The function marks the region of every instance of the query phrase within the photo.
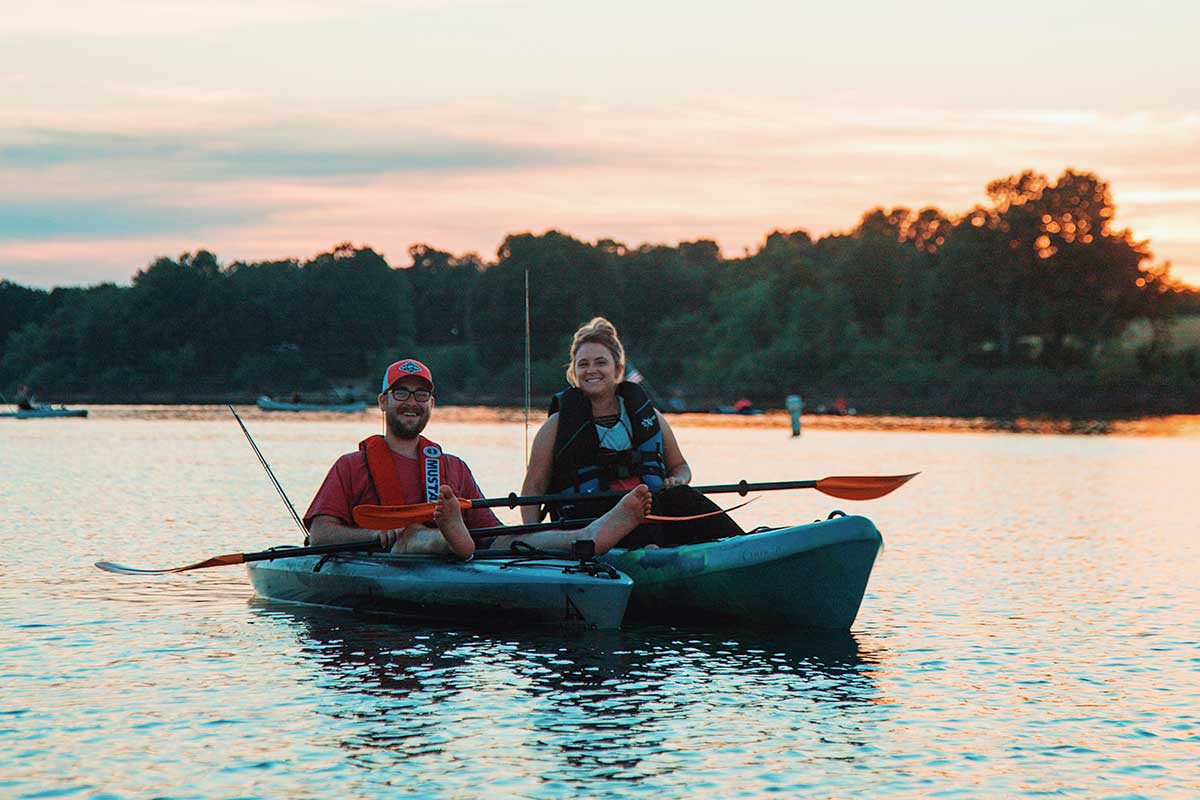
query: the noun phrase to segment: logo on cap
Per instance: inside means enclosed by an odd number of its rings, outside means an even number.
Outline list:
[[[413,361],[409,360],[402,363],[398,366],[398,370],[411,374],[419,373],[422,372],[422,367]]]

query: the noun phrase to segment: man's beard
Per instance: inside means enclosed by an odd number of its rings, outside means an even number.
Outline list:
[[[388,431],[394,436],[402,440],[416,439],[425,427],[429,419],[429,413],[422,413],[415,417],[402,416],[402,412],[398,411],[387,416]]]

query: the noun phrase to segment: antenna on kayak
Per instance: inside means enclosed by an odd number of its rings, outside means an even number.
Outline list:
[[[525,406],[524,410],[525,420],[525,469],[528,470],[529,460],[529,431],[531,400],[531,336],[530,313],[529,268],[528,261],[526,261],[524,273],[525,283],[525,384]]]
[[[293,505],[254,441],[251,435],[231,403],[226,404],[237,421],[241,429],[261,464],[267,473],[273,485],[288,508],[292,518],[303,534],[305,546],[309,544],[309,532],[298,515]]]

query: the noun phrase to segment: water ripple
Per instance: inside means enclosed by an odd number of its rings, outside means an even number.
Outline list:
[[[210,409],[98,415],[85,427],[5,428],[0,434],[0,532],[7,550],[0,568],[0,795],[8,797],[343,797],[347,796],[690,797],[832,796],[925,797],[1177,797],[1194,795],[1195,743],[1200,733],[1199,543],[1194,530],[1194,465],[1200,462],[1200,440],[1140,436],[1094,437],[814,430],[795,443],[771,428],[681,430],[694,472],[714,480],[793,478],[799,446],[815,475],[924,471],[909,487],[865,507],[888,538],[853,634],[781,634],[655,627],[589,633],[511,629],[486,621],[463,627],[401,624],[336,612],[280,606],[253,599],[243,571],[229,567],[150,579],[102,574],[90,565],[101,558],[142,566],[170,566],[293,540],[296,535],[236,428]],[[333,458],[362,437],[364,420],[253,418],[254,431],[293,499],[310,496]],[[480,418],[439,428],[496,491],[518,485],[522,427]],[[751,525],[825,516],[829,504],[818,497],[776,492],[754,504]]]

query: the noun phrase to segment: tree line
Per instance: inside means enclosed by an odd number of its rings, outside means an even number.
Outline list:
[[[561,387],[569,338],[579,324],[598,314],[615,321],[633,361],[662,397],[698,407],[746,396],[761,405],[780,405],[786,394],[799,393],[811,404],[840,394],[864,411],[947,414],[1114,413],[1200,410],[1200,353],[1170,341],[1171,319],[1200,311],[1200,295],[1173,280],[1168,265],[1155,264],[1149,244],[1113,225],[1114,206],[1108,184],[1092,174],[1068,170],[1054,181],[1032,171],[991,182],[987,202],[953,216],[936,209],[871,209],[853,231],[815,239],[802,230],[772,232],[757,251],[727,259],[713,240],[633,247],[607,238],[591,244],[556,231],[507,236],[492,262],[419,244],[409,248],[407,264],[393,265],[371,248],[342,244],[311,259],[222,264],[207,250],[158,259],[134,275],[130,284],[37,290],[0,280],[0,388],[29,384],[44,398],[83,401],[212,401],[300,391],[314,397],[343,385],[372,398],[378,373],[394,358],[409,353],[431,364],[442,402],[520,404],[524,394],[526,275],[531,313],[532,387],[539,400]],[[1120,335],[1136,319],[1153,332],[1138,348],[1124,347]]]

